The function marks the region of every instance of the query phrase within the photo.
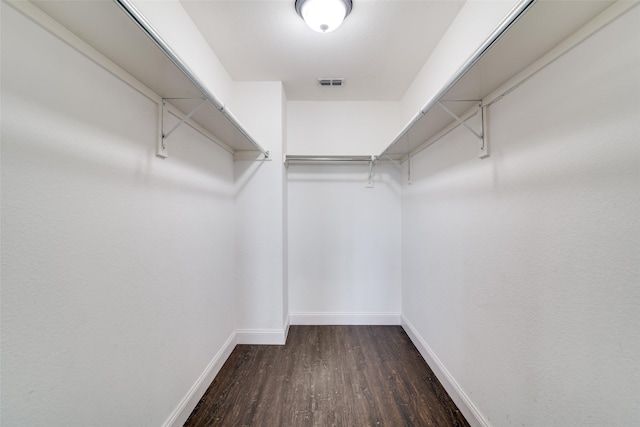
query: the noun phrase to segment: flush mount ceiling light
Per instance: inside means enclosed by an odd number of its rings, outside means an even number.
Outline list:
[[[352,0],[295,0],[295,7],[296,11],[309,27],[315,31],[325,33],[330,32],[338,28],[346,17],[352,11]]]

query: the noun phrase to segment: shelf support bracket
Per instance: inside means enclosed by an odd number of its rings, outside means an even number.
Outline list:
[[[485,140],[485,122],[484,111],[485,107],[483,106],[482,101],[477,101],[480,115],[481,127],[480,133],[477,132],[472,128],[461,118],[454,113],[442,103],[447,101],[438,101],[437,104],[448,114],[453,118],[461,125],[471,132],[480,142],[479,151],[479,158],[483,158],[489,156],[488,150],[488,146]]]
[[[376,159],[375,155],[371,155],[371,157],[369,163],[369,167],[368,182],[366,186],[366,188],[372,188],[374,187],[373,174],[373,167],[376,160]]]
[[[410,186],[411,182],[411,177],[410,156],[406,157],[407,166],[407,170],[404,169],[401,163],[397,161],[388,155],[384,155],[384,157],[388,160],[402,172],[407,175],[408,183]]]
[[[161,137],[157,149],[157,156],[164,158],[168,157],[166,143],[167,138],[179,127],[190,119],[205,103],[207,101],[206,98],[162,98],[162,113],[161,118],[162,124],[161,131]],[[164,124],[165,120],[165,115],[167,111],[166,101],[174,99],[193,100],[199,100],[200,102],[169,131],[165,133],[165,128]]]

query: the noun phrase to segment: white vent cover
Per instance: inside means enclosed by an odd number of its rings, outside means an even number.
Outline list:
[[[319,78],[318,81],[318,85],[321,86],[344,86],[345,82],[345,78]]]

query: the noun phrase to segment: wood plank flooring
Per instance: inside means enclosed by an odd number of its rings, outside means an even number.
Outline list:
[[[268,427],[345,426],[469,426],[466,421],[400,326],[291,326],[286,346],[237,345],[233,352],[187,421],[185,426],[263,426]]]

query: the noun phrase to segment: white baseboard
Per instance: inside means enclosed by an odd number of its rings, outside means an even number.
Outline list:
[[[286,337],[288,332],[288,328],[283,329],[240,329],[236,330],[237,340],[237,344],[266,345],[284,345],[286,342]]]
[[[182,427],[191,413],[204,394],[211,383],[237,344],[236,332],[234,331],[207,366],[204,371],[170,415],[167,420],[163,423],[163,427]]]
[[[284,343],[286,343],[291,323],[290,322],[290,317],[288,314],[285,321],[284,332]]]
[[[289,317],[291,325],[401,325],[401,317],[400,313],[290,313]]]
[[[491,427],[491,425],[484,417],[448,371],[432,350],[405,316],[402,316],[402,325],[405,331],[432,370],[447,392],[472,427]]]

